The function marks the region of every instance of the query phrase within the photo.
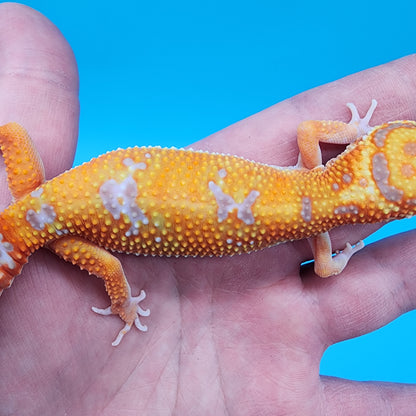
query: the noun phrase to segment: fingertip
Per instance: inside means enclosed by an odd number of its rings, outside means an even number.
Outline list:
[[[79,103],[78,97],[79,83],[76,61],[70,46],[58,28],[43,15],[30,7],[15,3],[1,3],[0,8],[0,125],[13,121],[20,123],[28,130],[38,149],[45,164],[47,177],[53,176],[70,167],[74,156],[78,131]]]

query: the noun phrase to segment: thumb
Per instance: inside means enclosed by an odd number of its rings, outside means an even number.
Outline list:
[[[76,63],[72,50],[58,29],[46,18],[31,8],[19,4],[3,3],[0,7],[0,125],[13,121],[18,122],[28,130],[45,165],[46,177],[54,176],[71,166],[75,150],[78,130],[79,103],[78,96],[78,76]],[[11,201],[8,193],[4,168],[0,172],[0,196],[4,196],[3,203]]]

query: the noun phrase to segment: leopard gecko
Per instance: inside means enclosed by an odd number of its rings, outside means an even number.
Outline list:
[[[198,151],[155,147],[137,147],[110,152],[46,181],[42,162],[27,132],[18,124],[10,123],[0,127],[0,144],[7,169],[8,183],[14,202],[0,214],[0,293],[10,285],[34,251],[45,246],[62,258],[103,279],[111,302],[107,309],[92,308],[101,315],[117,314],[125,323],[112,345],[117,345],[134,324],[141,331],[148,330],[142,321],[150,312],[139,305],[146,295],[143,289],[138,296],[133,296],[120,262],[110,251],[159,256],[223,256],[250,252],[285,242],[308,238],[313,248],[316,274],[323,277],[340,274],[352,255],[364,246],[361,241],[354,245],[347,243],[345,249],[333,256],[328,230],[344,224],[371,223],[411,216],[416,213],[416,122],[406,120],[389,122],[373,128],[368,124],[377,104],[374,99],[365,117],[361,118],[354,104],[348,104],[353,117],[349,123],[337,121],[307,121],[300,124],[298,131],[299,161],[295,167],[281,168],[251,161],[235,156]],[[323,165],[319,142],[349,144],[343,152]]]

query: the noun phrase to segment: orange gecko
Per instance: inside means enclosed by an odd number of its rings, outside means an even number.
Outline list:
[[[288,241],[309,238],[314,252],[316,273],[324,278],[342,272],[352,255],[363,247],[363,243],[347,244],[343,251],[333,256],[328,230],[344,224],[377,222],[414,215],[416,210],[416,121],[395,121],[373,128],[368,124],[376,105],[375,99],[365,117],[361,119],[354,105],[348,103],[353,119],[348,123],[333,121],[306,121],[297,128],[300,155],[297,167],[280,168],[250,161],[234,156],[197,151],[142,147],[110,152],[45,182],[43,165],[26,131],[16,123],[0,126],[0,143],[6,164],[9,186],[15,201],[0,215],[0,291],[9,287],[32,253],[44,245],[66,260],[103,279],[112,304],[107,309],[92,309],[102,315],[118,314],[125,323],[112,345],[117,345],[134,324],[141,331],[148,329],[140,320],[150,314],[139,305],[146,295],[143,290],[137,298],[133,296],[119,260],[106,250],[137,254],[165,256],[222,256],[254,251]],[[344,152],[323,166],[318,142],[350,144]]]

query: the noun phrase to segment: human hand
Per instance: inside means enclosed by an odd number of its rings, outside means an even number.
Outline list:
[[[120,256],[134,295],[144,286],[149,298],[142,304],[153,312],[146,320],[150,332],[143,334],[132,330],[116,349],[111,346],[114,335],[123,324],[117,319],[103,319],[90,311],[91,305],[106,306],[108,302],[102,283],[43,250],[33,256],[13,285],[0,299],[1,322],[0,333],[1,414],[44,415],[210,414],[371,415],[410,415],[416,404],[416,394],[413,386],[352,382],[319,376],[319,363],[325,349],[333,343],[372,331],[415,306],[416,286],[411,271],[416,263],[414,250],[416,234],[412,232],[368,247],[354,256],[341,276],[322,280],[315,275],[310,267],[299,268],[300,263],[312,257],[308,243],[303,241],[280,245],[257,253],[229,258],[152,258]],[[3,54],[1,75],[0,122],[18,121],[28,129],[39,148],[50,178],[70,166],[75,146],[78,110],[76,68],[71,51],[55,28],[43,17],[27,8],[16,5],[0,5],[0,50]],[[372,124],[394,119],[416,118],[413,90],[408,87],[415,76],[416,57],[408,57],[313,90],[276,105],[193,146],[214,151],[232,153],[258,161],[283,166],[297,161],[296,128],[300,121],[307,119],[349,119],[345,102],[352,101],[364,112],[373,97],[380,101]],[[371,233],[375,226],[356,226],[334,230],[331,234],[335,248],[342,248],[347,240],[353,242]],[[4,206],[10,200],[3,171],[0,181]]]

